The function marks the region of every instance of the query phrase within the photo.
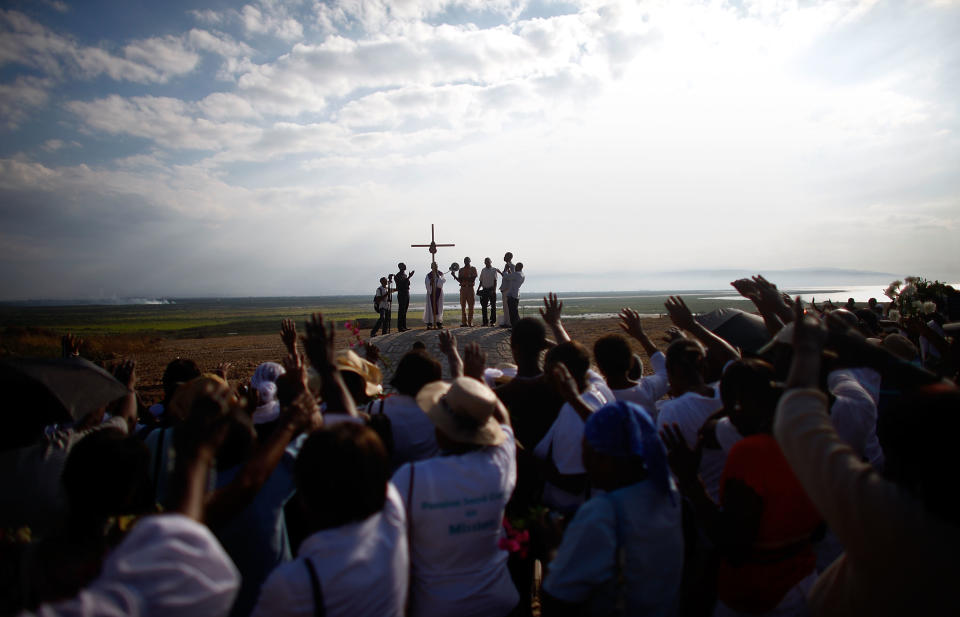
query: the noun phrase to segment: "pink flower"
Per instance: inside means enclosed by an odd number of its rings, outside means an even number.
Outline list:
[[[359,335],[360,331],[359,328],[354,328],[352,331],[354,335]]]
[[[346,321],[344,325],[345,329],[346,329],[350,330],[353,327],[351,322],[350,321]]]
[[[350,345],[348,346],[352,348],[357,344],[352,342],[352,343],[348,344]]]

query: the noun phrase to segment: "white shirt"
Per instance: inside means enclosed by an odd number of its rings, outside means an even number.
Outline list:
[[[637,385],[629,388],[617,390],[611,390],[614,398],[619,401],[631,401],[643,407],[651,416],[652,421],[656,421],[658,413],[656,402],[667,393],[669,386],[665,364],[665,355],[658,351],[650,358],[654,374],[642,378]]]
[[[502,522],[505,506],[516,484],[516,445],[511,427],[503,426],[507,438],[504,443],[459,455],[441,456],[404,465],[394,474],[393,481],[405,503],[409,503],[410,531],[410,553],[412,580],[409,616],[413,617],[430,616],[483,617],[508,614],[520,600],[507,568],[508,553],[497,546],[503,535]],[[407,497],[412,485],[412,496]]]
[[[546,459],[549,453],[559,473],[563,475],[573,475],[586,473],[582,460],[582,443],[585,423],[569,403],[564,403],[556,419],[544,437],[534,449],[534,455],[541,459]],[[562,509],[572,509],[585,501],[586,495],[576,495],[560,489],[547,481],[542,497],[545,504]],[[596,411],[611,401],[596,388],[591,386],[580,396],[591,410]]]
[[[390,310],[392,303],[392,294],[390,294],[387,286],[381,286],[375,291],[375,296],[381,296],[381,300],[379,305],[381,309],[385,309]]]
[[[512,273],[505,273],[503,277],[505,283],[501,290],[508,297],[515,298],[519,298],[519,290],[525,280],[525,274],[521,271],[516,271]]]
[[[479,278],[480,283],[484,289],[491,290],[496,288],[497,270],[491,266],[487,266],[480,271]]]
[[[659,413],[656,421],[658,433],[666,425],[678,424],[688,446],[694,448],[698,440],[698,433],[709,416],[722,408],[722,404],[716,384],[711,384],[715,394],[711,397],[689,391],[678,397],[658,402]],[[714,450],[704,448],[700,465],[700,475],[710,497],[719,502],[719,482],[726,459],[726,453],[722,450]]]
[[[362,521],[316,532],[302,542],[298,559],[278,566],[263,585],[253,616],[313,616],[315,607],[311,580],[304,559],[309,559],[316,569],[327,615],[351,617],[403,616],[407,597],[409,564],[406,535],[406,521],[403,503],[396,489],[388,483],[384,509]]]
[[[389,418],[394,444],[392,456],[392,466],[394,470],[404,463],[429,458],[439,455],[440,451],[436,441],[435,426],[413,397],[401,394],[395,394],[379,401],[374,401],[368,406],[367,413],[373,415],[383,413]]]
[[[40,606],[36,614],[46,617],[156,616],[173,615],[188,617],[194,616],[227,615],[239,586],[239,573],[214,536],[204,525],[179,514],[164,514],[144,518],[107,557],[97,579],[72,599]]]
[[[882,469],[884,457],[876,432],[877,416],[877,409],[870,394],[862,385],[852,370],[835,370],[828,375],[828,386],[831,393],[836,397],[830,411],[831,420],[840,438],[852,447],[860,457],[866,459],[878,470]]]

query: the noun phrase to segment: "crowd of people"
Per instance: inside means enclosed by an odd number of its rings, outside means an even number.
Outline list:
[[[496,326],[508,328],[519,320],[519,291],[525,280],[522,263],[513,264],[513,254],[509,252],[504,255],[504,265],[502,270],[493,266],[490,257],[484,259],[484,268],[478,272],[469,256],[464,257],[462,266],[455,262],[450,267],[449,271],[441,271],[436,261],[432,262],[424,281],[426,295],[423,316],[427,329],[443,329],[445,275],[449,273],[459,286],[459,298],[461,309],[461,327],[474,327],[475,301],[480,300],[483,327]],[[396,293],[398,302],[397,321],[397,332],[409,331],[406,321],[410,298],[410,280],[416,271],[406,272],[407,264],[400,262],[397,273],[380,278],[380,286],[375,290],[374,307],[378,317],[370,334],[370,338],[390,332],[393,308],[392,299]],[[501,296],[501,319],[497,321],[497,284],[498,276],[501,282],[499,289]]]
[[[0,524],[2,559],[0,610],[4,615],[292,615],[396,616],[619,615],[958,615],[960,599],[951,589],[959,574],[960,510],[952,494],[952,455],[960,421],[960,337],[940,305],[929,322],[897,315],[884,305],[836,307],[792,300],[761,276],[733,283],[755,306],[769,334],[769,343],[750,352],[703,326],[681,298],[671,296],[664,306],[674,325],[662,342],[652,340],[633,309],[620,312],[620,331],[603,336],[589,349],[569,336],[562,322],[562,303],[553,293],[545,297],[539,318],[519,318],[508,294],[512,378],[492,369],[477,343],[461,347],[450,330],[439,330],[439,359],[417,344],[400,358],[385,384],[375,348],[336,351],[333,324],[314,314],[299,337],[293,321],[281,323],[286,356],[259,366],[249,382],[235,382],[188,359],[173,359],[163,375],[164,400],[148,408],[137,395],[135,366],[130,360],[90,376],[120,383],[120,395],[86,411],[87,389],[50,397],[51,380],[14,377],[15,360],[3,366],[5,427],[0,454]],[[464,324],[471,325],[473,284],[479,279],[485,326],[496,320],[493,284],[466,261],[459,271]],[[76,338],[64,337],[65,359],[44,363],[47,375],[84,365]],[[400,263],[396,290],[401,306],[409,302],[409,277]],[[71,424],[44,425],[62,409],[75,411]],[[441,360],[450,366],[451,380],[442,380]]]

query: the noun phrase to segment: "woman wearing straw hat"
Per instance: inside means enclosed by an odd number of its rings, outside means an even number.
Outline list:
[[[443,455],[402,465],[393,476],[393,482],[407,505],[411,569],[410,616],[417,617],[430,615],[487,616],[506,616],[518,603],[519,597],[507,570],[507,552],[499,548],[505,506],[516,483],[516,447],[508,412],[491,389],[476,379],[461,376],[450,383],[436,382],[425,385],[417,395],[417,402],[434,424],[438,443]]]

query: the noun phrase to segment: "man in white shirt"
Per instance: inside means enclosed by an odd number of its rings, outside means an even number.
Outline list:
[[[485,266],[479,274],[479,284],[477,290],[481,306],[483,322],[482,326],[496,325],[496,301],[497,279],[498,270],[492,266],[492,260],[488,257],[484,259]],[[487,311],[488,303],[490,307],[489,320]]]
[[[513,271],[508,273],[505,269],[503,276],[504,284],[502,288],[507,306],[507,310],[509,317],[509,324],[511,326],[519,321],[519,290],[525,280],[525,276],[523,272],[523,263],[517,263]]]

